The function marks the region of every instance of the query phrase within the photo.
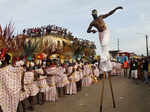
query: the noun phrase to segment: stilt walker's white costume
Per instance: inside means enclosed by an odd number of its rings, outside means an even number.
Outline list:
[[[110,61],[109,51],[108,50],[109,38],[110,34],[109,36],[109,30],[107,29],[102,32],[99,32],[99,37],[101,48],[101,52],[100,57],[101,55],[100,62],[100,66],[101,70],[107,72],[107,71],[111,71],[112,69],[112,65]]]

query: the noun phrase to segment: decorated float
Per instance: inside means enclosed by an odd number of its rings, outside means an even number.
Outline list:
[[[65,37],[62,35],[58,35],[54,33],[44,35],[39,37],[40,36],[33,37],[27,36],[29,35],[22,34],[15,36],[13,36],[14,29],[12,24],[10,22],[3,30],[1,26],[0,29],[0,47],[1,51],[4,47],[6,50],[6,52],[10,53],[12,57],[12,58],[29,57],[35,57],[35,58],[39,56],[44,57],[45,55],[49,57],[51,59],[60,59],[60,60],[62,63],[66,61],[72,62],[75,60],[79,60],[83,59],[83,61],[86,60],[91,60],[95,58],[92,58],[96,55],[95,51],[96,47],[94,43],[90,41],[86,40],[82,40],[77,38],[71,37]]]

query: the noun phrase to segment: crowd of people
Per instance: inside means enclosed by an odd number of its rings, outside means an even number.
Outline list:
[[[39,55],[36,60],[31,57],[27,57],[24,59],[17,59],[15,63],[10,63],[11,58],[7,52],[4,56],[4,60],[1,60],[2,64],[0,70],[0,80],[1,84],[0,89],[0,97],[1,101],[0,104],[1,110],[0,112],[23,112],[26,110],[34,110],[34,105],[37,104],[44,104],[45,101],[54,102],[65,95],[73,95],[77,94],[77,92],[81,91],[83,87],[89,87],[93,83],[97,82],[101,74],[99,69],[98,68],[98,62],[96,62],[92,63],[88,61],[84,62],[81,60],[65,63],[61,63],[61,61],[57,59],[46,58],[41,59]]]
[[[23,32],[24,35],[27,35],[31,37],[39,37],[51,34],[54,34],[59,35],[63,37],[71,37],[69,38],[73,37],[72,33],[65,28],[60,27],[55,25],[49,25],[45,26],[32,28],[24,29]]]
[[[43,104],[48,101],[49,102],[53,102],[57,101],[61,97],[68,95],[75,95],[85,87],[88,87],[102,78],[104,73],[99,67],[99,60],[90,61],[86,61],[82,59],[78,60],[64,62],[58,57],[54,59],[50,56],[42,56],[40,55],[36,57],[32,57],[30,56],[26,57],[18,58],[10,62],[11,56],[8,54],[1,51],[1,56],[0,61],[0,99],[1,99],[0,106],[0,112],[23,112],[26,110],[34,110],[34,104]],[[122,61],[112,60],[112,69],[111,74],[116,76],[123,76],[127,78],[132,78],[136,80],[140,79],[144,81],[144,83],[148,84],[148,78],[150,71],[150,57],[138,59],[130,58],[132,59]]]
[[[128,60],[130,61],[124,60],[124,62],[120,63],[120,67],[124,68],[121,70],[123,70],[122,73],[124,76],[124,77],[128,77],[129,79],[131,78],[137,80],[141,80],[146,84],[148,84],[149,80],[150,66],[150,57],[145,57],[140,59],[132,58]]]
[[[77,43],[81,45],[78,46],[82,45],[81,46],[91,47],[90,46],[93,48],[96,48],[96,44],[95,46],[94,42],[87,40],[75,37],[76,36],[73,36],[72,32],[68,31],[68,29],[64,28],[54,25],[48,25],[46,26],[39,27],[24,29],[23,31],[23,35],[27,35],[29,37],[42,37],[47,35],[51,35],[53,34],[60,38],[69,39],[71,41],[73,42],[71,43]]]
[[[54,59],[50,56],[45,55],[44,57],[40,55],[36,57],[31,57],[31,56],[19,58],[15,59],[15,61],[12,60],[10,55],[1,50],[0,67],[0,97],[1,101],[0,104],[0,112],[23,112],[26,110],[34,110],[34,104],[43,104],[47,101],[52,102],[58,101],[60,97],[67,95],[75,95],[85,87],[88,87],[102,78],[104,73],[99,67],[99,60],[90,61],[86,61],[82,59],[78,60],[62,62],[60,56]],[[140,59],[132,58],[128,60],[126,59],[123,61],[112,60],[112,68],[111,75],[123,76],[127,78],[132,78],[136,80],[143,80],[147,85],[149,81],[148,77],[150,72],[150,57],[146,57]]]
[[[144,82],[144,83],[148,84],[148,79],[150,71],[150,58],[148,57],[141,59],[136,59],[138,60],[135,59],[131,60],[130,64],[129,77],[129,78],[133,78],[143,80]]]

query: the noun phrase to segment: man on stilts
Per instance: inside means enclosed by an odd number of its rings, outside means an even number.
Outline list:
[[[96,33],[97,31],[91,28],[94,27],[98,30],[100,43],[101,47],[101,51],[100,66],[101,69],[104,73],[104,75],[102,83],[101,99],[100,102],[100,112],[102,112],[103,97],[104,91],[104,81],[106,77],[106,73],[108,73],[109,84],[110,86],[112,97],[113,102],[113,106],[114,108],[116,107],[115,102],[112,86],[111,79],[111,74],[112,66],[110,61],[109,50],[108,52],[109,36],[109,30],[107,28],[105,23],[103,19],[104,19],[113,14],[116,10],[121,9],[123,9],[123,7],[118,7],[108,13],[103,15],[98,16],[97,11],[96,9],[92,10],[92,15],[94,20],[91,22],[87,31],[89,33]]]

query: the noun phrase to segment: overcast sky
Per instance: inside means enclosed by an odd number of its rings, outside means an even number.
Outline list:
[[[74,36],[94,41],[97,46],[97,53],[99,53],[100,49],[98,38],[98,34],[87,34],[86,31],[90,22],[92,21],[91,10],[96,9],[98,10],[99,14],[103,14],[108,12],[114,8],[118,6],[124,6],[124,11],[119,10],[113,15],[104,20],[105,21],[111,33],[110,50],[117,50],[117,37],[120,41],[120,50],[134,52],[138,54],[146,54],[145,43],[145,35],[146,33],[150,35],[150,0],[0,0],[0,12],[1,10],[0,18],[0,22],[2,26],[3,26],[9,23],[9,21],[13,21],[15,24],[15,28],[16,32],[20,33],[24,28],[36,27],[44,25],[53,24],[67,28],[72,31]]]

